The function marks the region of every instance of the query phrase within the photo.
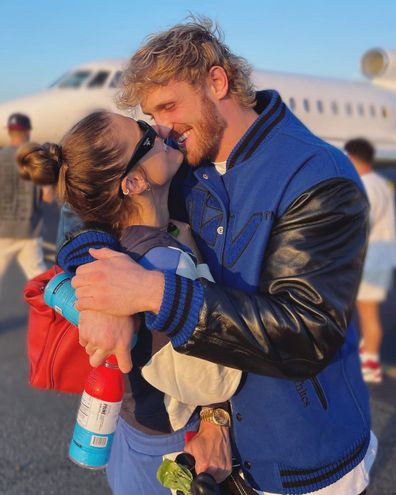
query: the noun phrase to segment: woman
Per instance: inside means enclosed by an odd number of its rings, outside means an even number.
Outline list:
[[[58,184],[59,197],[68,203],[84,222],[97,224],[108,229],[118,237],[123,247],[146,265],[156,269],[169,269],[190,278],[202,276],[202,266],[197,263],[191,250],[168,233],[176,230],[169,220],[168,197],[170,183],[184,158],[179,151],[166,145],[151,126],[114,113],[96,112],[83,119],[64,137],[60,145],[46,143],[43,147],[32,142],[21,149],[18,156],[19,172],[39,184]],[[115,494],[127,493],[133,485],[134,493],[155,495],[169,493],[159,485],[154,475],[164,455],[183,450],[185,431],[198,429],[196,406],[226,401],[235,391],[240,381],[241,372],[198,359],[175,353],[164,333],[150,332],[142,324],[133,354],[134,368],[129,374],[130,390],[125,396],[121,420],[118,425],[108,469],[109,482]],[[185,226],[179,225],[184,241],[194,247],[192,238]]]

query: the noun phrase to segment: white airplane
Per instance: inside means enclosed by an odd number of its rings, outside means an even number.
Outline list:
[[[379,162],[396,162],[396,51],[380,49],[371,49],[362,56],[361,64],[363,73],[371,82],[357,82],[290,74],[268,71],[254,71],[253,78],[257,89],[275,89],[280,92],[283,99],[301,120],[314,132],[325,140],[341,148],[348,139],[359,136],[369,138],[377,148],[377,157]],[[98,108],[121,112],[116,108],[114,97],[126,60],[110,60],[84,64],[74,68],[58,80],[46,91],[0,104],[0,146],[5,146],[9,143],[5,126],[8,116],[15,111],[28,114],[32,121],[32,140],[40,142],[50,141],[57,142],[72,125],[84,116]],[[137,118],[144,118],[143,114],[137,108]]]

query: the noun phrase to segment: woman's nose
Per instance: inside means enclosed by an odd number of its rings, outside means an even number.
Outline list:
[[[168,125],[155,123],[156,124],[152,126],[157,133],[161,138],[165,140],[169,135],[172,129]]]

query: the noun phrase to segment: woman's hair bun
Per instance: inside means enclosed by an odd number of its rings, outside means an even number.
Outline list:
[[[18,149],[16,158],[17,160],[19,175],[26,180],[31,180],[38,185],[52,185],[57,184],[59,176],[59,172],[63,162],[62,151],[59,145],[52,143],[46,143],[43,145],[33,142],[29,142],[24,144]]]
[[[46,143],[42,146],[47,152],[49,156],[50,160],[52,160],[57,165],[58,169],[60,169],[63,163],[62,149],[61,145],[60,145],[53,143]]]

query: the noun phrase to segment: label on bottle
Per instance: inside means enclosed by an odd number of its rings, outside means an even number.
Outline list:
[[[99,399],[93,397],[84,391],[82,395],[80,406],[77,417],[78,424],[83,428],[90,431],[90,432],[104,435],[113,433],[115,431],[121,407],[121,401],[117,402],[109,402]]]
[[[103,436],[92,435],[90,439],[90,446],[102,448],[106,447],[108,443],[108,438],[107,436],[101,437]]]

